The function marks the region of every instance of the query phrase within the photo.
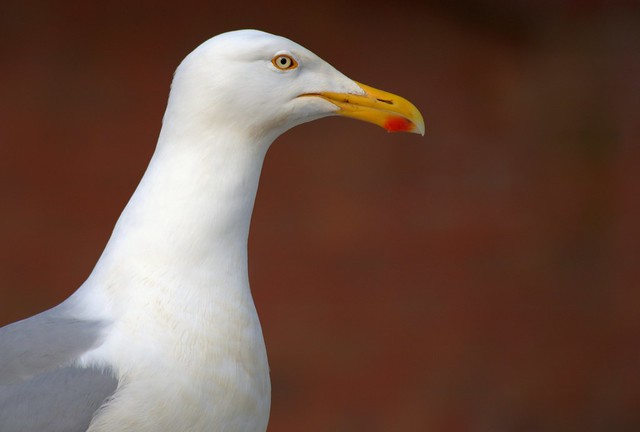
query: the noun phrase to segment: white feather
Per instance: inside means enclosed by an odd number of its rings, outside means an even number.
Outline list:
[[[272,140],[293,126],[335,113],[337,107],[323,99],[298,96],[321,91],[363,93],[363,89],[308,50],[284,38],[250,30],[223,34],[204,43],[188,56],[176,71],[156,150],[140,184],[122,214],[101,257],[87,281],[63,305],[62,311],[75,319],[100,322],[100,331],[82,347],[83,354],[72,361],[76,366],[111,371],[118,380],[117,390],[95,415],[88,430],[92,432],[197,431],[238,432],[265,432],[270,408],[269,370],[262,332],[249,287],[247,264],[247,242],[251,216],[263,160]],[[292,71],[279,71],[270,61],[277,53],[288,53],[300,64]]]

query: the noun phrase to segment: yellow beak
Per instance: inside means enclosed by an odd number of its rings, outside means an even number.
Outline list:
[[[364,90],[365,95],[359,95],[343,93],[323,92],[313,95],[321,97],[340,108],[336,114],[369,122],[381,126],[389,132],[410,132],[424,135],[425,127],[423,117],[415,106],[407,100],[399,96],[355,82]]]

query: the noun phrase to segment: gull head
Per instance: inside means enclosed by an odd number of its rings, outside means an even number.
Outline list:
[[[391,132],[400,131],[424,134],[424,122],[417,108],[404,98],[353,81],[309,50],[285,38],[254,30],[239,30],[219,35],[203,43],[184,59],[176,71],[171,92],[165,123],[171,119],[203,130],[217,130],[242,131],[254,137],[273,139],[294,126],[330,115],[339,115],[374,123]]]

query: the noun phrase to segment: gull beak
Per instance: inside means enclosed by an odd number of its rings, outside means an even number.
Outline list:
[[[425,127],[423,117],[415,106],[407,100],[399,96],[355,82],[364,91],[364,95],[351,94],[347,93],[321,92],[312,95],[321,97],[335,105],[340,109],[335,114],[369,122],[381,126],[389,132],[410,132],[424,135]]]

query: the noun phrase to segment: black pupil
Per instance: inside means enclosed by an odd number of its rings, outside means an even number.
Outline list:
[[[283,65],[283,66],[287,64],[288,60],[287,58],[283,57],[282,57],[280,61],[281,65]]]

